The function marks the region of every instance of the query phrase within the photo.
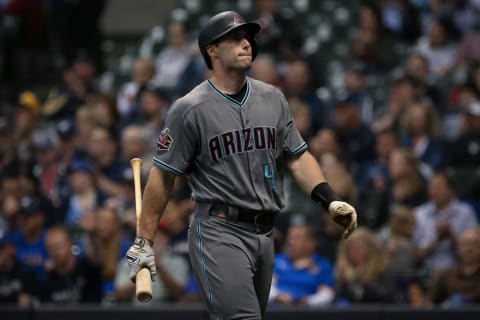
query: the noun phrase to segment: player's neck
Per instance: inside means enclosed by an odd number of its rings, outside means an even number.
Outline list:
[[[222,92],[226,94],[235,94],[239,92],[242,88],[246,82],[246,78],[245,73],[235,72],[237,73],[225,73],[215,72],[209,80]]]

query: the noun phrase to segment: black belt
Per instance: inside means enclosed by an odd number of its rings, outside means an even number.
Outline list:
[[[253,210],[222,204],[215,204],[209,203],[197,202],[197,208],[204,212],[208,212],[209,215],[225,219],[228,221],[245,223],[253,225],[259,228],[269,228],[273,227],[275,221],[276,213],[272,211],[263,211]]]

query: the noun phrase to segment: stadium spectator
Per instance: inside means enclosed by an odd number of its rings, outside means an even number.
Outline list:
[[[424,265],[434,273],[458,265],[457,254],[454,245],[454,238],[466,230],[473,229],[477,226],[477,220],[473,209],[466,203],[457,199],[452,178],[445,172],[436,172],[430,180],[428,187],[429,201],[416,208],[415,213],[417,223],[415,233],[415,240],[417,243],[418,249],[417,256],[424,261]]]
[[[463,232],[456,237],[456,242],[457,250],[460,261],[459,265],[445,270],[437,275],[434,279],[429,291],[428,299],[435,304],[441,304],[450,307],[458,306],[476,303],[480,303],[480,293],[479,289],[480,277],[480,249],[479,245],[480,239],[480,229],[469,229]]]
[[[332,153],[338,155],[342,153],[340,144],[339,139],[336,132],[331,128],[323,128],[318,130],[314,136],[310,138],[309,143],[309,150],[316,159],[320,160],[321,155],[325,153]]]
[[[16,257],[21,261],[32,268],[39,279],[42,279],[46,273],[46,266],[49,256],[46,248],[45,237],[46,229],[45,224],[47,212],[40,198],[34,197],[22,197],[19,204],[18,218],[19,230],[12,233],[10,235],[16,248]]]
[[[372,232],[364,228],[358,228],[355,233],[340,245],[335,266],[336,282],[336,300],[337,304],[372,303],[392,303],[394,300],[394,286],[392,277],[387,269],[388,263],[388,259],[386,254],[383,250]]]
[[[309,106],[312,122],[312,133],[323,127],[325,127],[329,119],[329,112],[324,101],[321,100],[316,93],[314,88],[312,70],[307,60],[303,58],[296,58],[289,61],[286,66],[285,74],[283,75],[284,79],[284,92],[288,100],[296,98]]]
[[[153,61],[148,58],[137,58],[133,64],[131,74],[131,81],[122,84],[117,94],[117,108],[123,123],[128,123],[134,119],[138,119],[140,111],[139,105],[140,103],[140,96],[146,88],[154,86],[152,80],[155,73],[155,66]]]
[[[142,174],[143,177],[146,177],[151,167],[150,160],[153,156],[152,152],[153,152],[155,145],[152,143],[156,141],[150,140],[144,127],[140,125],[133,124],[126,127],[122,130],[121,135],[120,142],[121,148],[121,158],[125,161],[130,161],[130,159],[137,157],[143,159]]]
[[[348,65],[344,73],[345,91],[345,96],[356,95],[358,102],[362,121],[366,124],[371,125],[376,115],[376,102],[372,94],[367,87],[367,79],[368,75],[367,66],[362,61],[351,61]]]
[[[390,87],[390,91],[385,106],[379,110],[380,114],[371,126],[374,132],[379,132],[386,129],[390,129],[399,130],[402,115],[410,105],[417,102],[421,102],[424,100],[423,91],[416,77],[413,77],[409,75],[403,75],[396,77]]]
[[[405,65],[402,71],[406,76],[410,76],[417,80],[422,92],[420,94],[424,96],[429,103],[433,106],[439,115],[443,115],[449,111],[446,99],[446,93],[442,91],[441,86],[435,82],[428,61],[424,55],[414,51],[405,58]]]
[[[97,91],[94,84],[96,73],[96,68],[93,60],[90,54],[82,50],[77,53],[72,63],[63,72],[63,77],[61,83],[50,89],[48,96],[42,107],[42,114],[48,121],[59,121],[65,119],[74,119],[77,110],[87,102],[87,97]]]
[[[17,103],[14,114],[14,129],[13,133],[18,160],[25,162],[28,162],[32,160],[31,146],[34,129],[40,116],[40,101],[37,95],[31,91],[25,91],[20,94]]]
[[[189,267],[188,260],[181,256],[172,252],[169,248],[169,233],[166,222],[160,222],[158,231],[154,240],[154,248],[157,270],[157,274],[155,280],[152,284],[153,294],[153,303],[161,303],[170,302],[178,300],[183,296],[185,288],[189,279]],[[135,304],[139,302],[134,298],[135,286],[131,281],[129,277],[129,272],[126,259],[123,259],[119,265],[115,282],[116,291],[112,294],[111,299],[120,302],[129,302],[133,300]]]
[[[286,243],[286,247],[284,253],[275,255],[275,264],[271,290],[269,298],[269,302],[287,305],[305,305],[314,306],[327,305],[331,303],[334,297],[334,286],[333,267],[332,262],[323,257],[316,252],[317,242],[317,235],[313,226],[305,224],[293,225],[289,228]]]
[[[251,72],[251,76],[256,79],[278,87],[279,89],[283,89],[283,84],[273,56],[265,54],[260,54],[254,59],[256,60],[252,63]]]
[[[53,136],[46,132],[38,132],[33,136],[32,143],[32,149],[35,162],[32,170],[34,174],[38,179],[41,193],[45,195],[52,200],[58,199],[57,194],[58,190],[57,189],[61,175],[59,157],[60,150],[58,148],[57,142]]]
[[[106,199],[106,195],[97,189],[97,179],[93,167],[85,160],[75,160],[68,166],[68,184],[70,187],[63,201],[61,212],[63,213],[61,223],[69,229],[75,239],[79,236],[78,232],[81,232],[81,224],[84,219],[89,219],[89,217],[93,215],[96,209],[103,204]]]
[[[375,137],[369,126],[361,119],[361,109],[359,96],[355,94],[351,94],[346,96],[340,96],[335,103],[334,112],[334,129],[339,139],[339,142],[342,147],[345,154],[354,164],[361,164],[370,161],[374,158],[374,143]]]
[[[166,47],[161,50],[159,54],[155,58],[155,73],[154,80],[155,86],[160,87],[175,94],[178,93],[175,91],[180,84],[179,81],[183,73],[186,69],[192,58],[193,51],[188,23],[185,21],[173,20],[168,24],[167,31],[167,42]]]
[[[429,28],[428,33],[425,37],[420,38],[415,49],[426,58],[428,62],[433,75],[437,78],[443,78],[450,72],[455,62],[455,47],[451,44],[453,33],[451,22],[446,19],[438,18],[432,22]]]
[[[412,209],[405,207],[396,207],[390,215],[388,225],[380,230],[378,237],[383,250],[387,253],[389,264],[388,269],[393,278],[396,291],[396,301],[400,303],[411,303],[410,290],[412,286],[423,284],[418,276],[419,272],[417,269],[418,262],[416,256],[416,244],[413,238],[416,222],[414,214]]]
[[[87,148],[88,158],[93,166],[99,188],[102,192],[111,197],[122,196],[127,196],[130,190],[126,185],[127,182],[131,182],[132,173],[129,163],[119,158],[119,152],[117,136],[113,131],[101,126],[96,126],[92,131],[89,138]]]
[[[358,30],[350,41],[349,45],[350,59],[355,60],[359,60],[365,63],[370,72],[379,72],[387,70],[393,67],[395,60],[395,56],[393,48],[393,42],[388,31],[383,24],[381,13],[378,7],[372,4],[362,4],[359,10],[357,25]]]
[[[119,263],[123,258],[128,249],[130,242],[123,234],[118,214],[115,208],[104,206],[96,209],[94,214],[89,216],[81,222],[81,227],[83,232],[88,235],[84,245],[85,255],[93,262],[101,267],[100,268],[103,296],[107,296],[115,291],[114,281],[117,271],[117,267]]]
[[[94,94],[89,97],[87,103],[92,109],[97,124],[106,128],[114,132],[118,132],[120,128],[119,123],[120,117],[117,108],[115,96],[111,94],[103,93],[97,93],[99,94]]]
[[[425,103],[417,103],[408,107],[404,117],[403,128],[403,133],[400,139],[400,144],[404,147],[411,149],[416,157],[420,162],[421,170],[425,177],[430,177],[434,170],[441,168],[444,164],[444,147],[443,142],[440,138],[439,134],[440,124],[438,114],[432,106]]]
[[[12,240],[6,235],[4,234],[0,236],[0,305],[5,304],[17,305],[18,307],[27,308],[31,306],[36,289],[36,279],[34,271],[15,257],[15,246]]]
[[[140,103],[141,113],[139,121],[140,125],[144,126],[147,131],[149,141],[156,142],[164,122],[169,105],[169,94],[163,89],[157,87],[155,88],[147,89],[141,94]]]
[[[53,303],[59,305],[82,303],[99,303],[102,299],[102,286],[100,266],[90,261],[87,257],[82,255],[78,256],[74,255],[73,244],[69,234],[65,228],[58,226],[51,228],[47,231],[45,240],[49,256],[51,257],[50,267],[40,285],[39,296],[40,302],[45,303]]]
[[[382,2],[381,12],[382,10],[382,20],[385,26],[397,40],[411,44],[415,42],[421,30],[421,26],[419,16],[420,16],[419,12],[415,8],[411,1],[405,0],[387,0]]]

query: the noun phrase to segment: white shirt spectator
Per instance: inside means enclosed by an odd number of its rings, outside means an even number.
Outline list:
[[[418,246],[422,249],[427,247],[433,242],[437,240],[437,225],[441,223],[449,222],[451,227],[451,231],[454,237],[458,236],[466,230],[477,227],[477,220],[473,209],[466,203],[455,198],[446,209],[439,210],[431,201],[416,208],[415,213],[417,223],[414,238]],[[431,254],[425,258],[425,265],[435,271],[442,270],[453,266],[457,263],[455,251],[454,242],[448,238],[437,241],[439,242]]]

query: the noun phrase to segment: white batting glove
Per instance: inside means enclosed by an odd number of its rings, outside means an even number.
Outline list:
[[[357,227],[357,214],[355,208],[349,204],[345,202],[341,201],[332,201],[329,205],[328,209],[330,217],[339,225],[346,229],[343,234],[343,238],[345,239],[349,237]]]
[[[130,271],[130,278],[134,283],[137,274],[139,270],[145,267],[149,269],[153,280],[156,273],[156,267],[155,263],[154,252],[149,240],[140,237],[136,237],[134,242],[127,252],[126,257]]]

